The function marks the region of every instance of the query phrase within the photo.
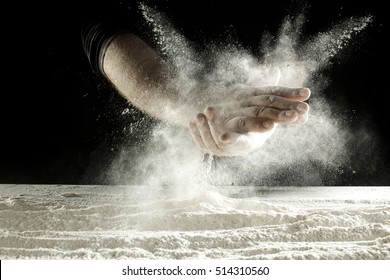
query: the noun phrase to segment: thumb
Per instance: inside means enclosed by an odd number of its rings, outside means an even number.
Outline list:
[[[240,136],[240,134],[233,132],[229,131],[220,135],[219,139],[222,143],[227,144],[233,144],[237,141]]]

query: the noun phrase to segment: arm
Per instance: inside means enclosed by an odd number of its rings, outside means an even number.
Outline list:
[[[189,104],[182,100],[176,90],[170,87],[168,81],[173,78],[174,73],[167,63],[150,47],[142,40],[134,34],[128,33],[124,33],[116,36],[108,45],[106,49],[103,61],[103,69],[106,76],[117,89],[119,93],[135,106],[154,117],[170,122],[186,126],[190,120],[200,109],[193,104]]]
[[[206,92],[194,92],[202,102],[195,102],[194,98],[184,98],[170,83],[177,73],[166,63],[160,55],[141,39],[133,33],[126,31],[122,31],[112,35],[112,30],[107,33],[105,29],[98,29],[87,33],[83,44],[93,69],[106,77],[124,98],[143,111],[159,119],[189,127],[192,136],[200,148],[208,153],[221,156],[230,156],[246,154],[261,146],[271,135],[276,123],[288,124],[305,122],[307,118],[308,106],[304,101],[309,98],[310,90],[305,88],[293,88],[272,86],[268,84],[276,84],[280,77],[261,78],[257,83],[251,81],[244,85],[233,85],[229,88],[223,88],[219,94],[210,94]],[[203,108],[216,107],[207,109],[202,114]],[[304,110],[299,109],[303,106]]]
[[[98,75],[100,75],[107,79],[124,98],[139,109],[150,115],[159,119],[181,125],[186,126],[192,117],[203,108],[183,99],[174,88],[170,87],[170,82],[174,77],[174,72],[161,56],[143,40],[128,29],[121,29],[117,23],[109,22],[88,22],[83,24],[81,30],[82,44],[92,69]]]

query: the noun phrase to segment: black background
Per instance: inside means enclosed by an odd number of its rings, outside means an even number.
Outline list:
[[[97,1],[60,1],[44,4],[31,1],[27,3],[17,2],[2,8],[2,80],[0,132],[0,184],[10,183],[43,184],[111,184],[104,176],[104,172],[117,152],[116,148],[122,141],[130,141],[132,137],[122,132],[124,127],[133,120],[131,116],[124,116],[120,113],[129,106],[103,79],[92,73],[81,46],[80,33],[80,21],[93,12]],[[346,109],[356,113],[352,126],[367,126],[380,135],[380,158],[367,158],[367,167],[373,161],[379,162],[375,169],[360,173],[352,178],[340,177],[336,184],[342,185],[390,185],[389,165],[388,106],[388,51],[385,8],[381,1],[306,1],[308,9],[305,31],[308,35],[324,31],[339,20],[353,16],[374,15],[374,22],[362,36],[359,44],[350,55],[346,54],[343,59],[329,68],[332,78],[331,84],[326,88],[327,94],[333,102],[343,102]],[[224,38],[227,29],[234,29],[239,40],[248,48],[255,44],[264,29],[275,33],[286,14],[293,14],[303,1],[174,1],[162,0],[148,3],[156,4],[157,8],[171,16],[175,23],[188,38],[196,40],[201,31],[203,38]],[[124,1],[119,6],[125,10],[135,1]],[[106,1],[112,4],[120,1]],[[343,92],[342,96],[333,93]]]

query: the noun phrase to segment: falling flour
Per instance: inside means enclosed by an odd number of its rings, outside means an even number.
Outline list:
[[[212,184],[287,185],[317,185],[332,184],[334,177],[355,172],[351,162],[351,150],[355,145],[358,137],[375,147],[375,135],[369,131],[363,129],[358,135],[350,130],[341,109],[330,104],[323,92],[328,84],[328,79],[322,73],[353,40],[356,36],[367,28],[373,20],[373,16],[352,17],[339,22],[327,30],[310,37],[301,34],[306,19],[304,14],[286,17],[275,36],[265,31],[259,47],[263,55],[257,58],[247,50],[231,43],[225,45],[209,43],[210,47],[199,54],[185,37],[176,30],[164,14],[144,4],[140,5],[145,20],[154,35],[154,39],[161,52],[171,63],[179,74],[171,83],[173,88],[179,89],[183,99],[194,99],[194,102],[201,102],[190,93],[197,89],[201,88],[210,95],[222,93],[230,84],[246,82],[250,77],[265,75],[277,67],[280,71],[279,85],[293,87],[305,85],[312,89],[312,95],[309,101],[310,106],[309,119],[304,125],[290,126],[279,125],[271,138],[257,151],[245,157],[221,158],[214,161],[202,161],[202,157],[186,130],[167,124],[159,124],[154,128],[148,143],[144,147],[140,156],[136,158],[129,153],[129,148],[123,146],[123,151],[112,164],[111,178],[113,183],[157,185],[178,185],[199,184],[212,181]],[[131,156],[133,165],[124,165]],[[205,162],[215,165],[204,168]],[[259,62],[263,65],[260,69]]]

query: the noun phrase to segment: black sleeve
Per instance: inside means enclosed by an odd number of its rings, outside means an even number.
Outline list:
[[[119,34],[128,32],[139,35],[140,26],[144,23],[136,1],[131,4],[123,4],[119,1],[105,1],[108,3],[102,3],[92,2],[83,13],[81,23],[81,43],[93,72],[99,75],[104,75],[102,64],[106,48],[112,39]]]
[[[92,69],[96,74],[102,74],[104,75],[102,62],[103,64],[104,55],[107,47],[110,42],[116,35],[127,32],[131,32],[131,29],[124,29],[117,25],[106,22],[90,21],[92,22],[87,22],[82,25],[81,29],[82,45]]]

